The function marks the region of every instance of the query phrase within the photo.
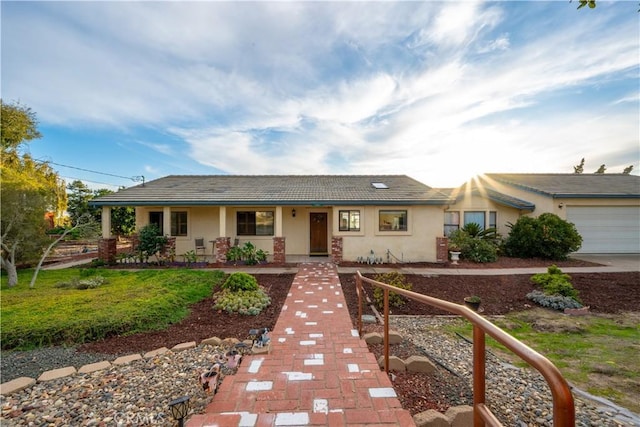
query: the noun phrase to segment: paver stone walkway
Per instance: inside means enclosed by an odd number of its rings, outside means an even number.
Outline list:
[[[206,413],[192,416],[187,423],[187,427],[218,426],[357,426],[415,426],[410,413],[402,408],[388,377],[378,366],[374,356],[353,328],[335,265],[328,263],[305,263],[300,266],[275,327],[271,334],[271,349],[269,354],[258,354],[245,357],[237,374],[225,377],[217,393],[207,408]]]

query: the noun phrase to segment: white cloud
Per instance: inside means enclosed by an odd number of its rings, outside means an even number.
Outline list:
[[[547,157],[570,158],[583,149],[599,158],[607,155],[601,147],[637,145],[638,85],[617,96],[594,90],[594,86],[634,80],[638,64],[638,20],[617,17],[621,10],[607,6],[598,15],[561,12],[547,3],[457,2],[346,3],[108,2],[103,3],[12,3],[3,10],[3,96],[20,99],[35,109],[43,122],[79,129],[116,129],[149,128],[169,135],[172,143],[137,135],[132,140],[165,156],[175,154],[174,136],[188,144],[189,157],[196,163],[230,173],[409,173],[431,184],[455,170],[515,168],[568,168],[558,160],[536,161]],[[603,98],[587,111],[569,95],[573,91]],[[514,143],[525,162],[512,157],[506,164],[498,154],[514,152]]]

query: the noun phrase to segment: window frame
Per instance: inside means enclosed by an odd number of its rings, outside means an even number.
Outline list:
[[[163,229],[164,217],[164,212],[162,211],[149,211],[148,214],[149,221],[148,222],[149,225],[155,224],[158,228],[160,232],[161,235],[164,235]]]
[[[380,209],[378,212],[378,232],[408,232],[409,228],[408,219],[409,213],[408,209]],[[383,226],[384,221],[382,216],[392,216],[397,213],[399,215],[398,228],[395,228],[394,221],[387,226]]]
[[[465,226],[469,223],[473,222],[478,223],[477,221],[467,221],[467,214],[482,214],[482,222],[480,223],[479,224],[482,230],[486,229],[486,222],[487,218],[486,211],[476,211],[470,210],[468,211],[464,211],[463,220],[464,226]]]
[[[444,211],[444,226],[443,228],[444,236],[448,236],[453,232],[460,229],[460,225],[461,211]],[[457,216],[457,222],[447,222],[448,218],[448,215],[453,215]]]
[[[171,226],[170,224],[171,232],[171,236],[179,237],[183,237],[188,236],[189,228],[188,221],[189,223],[189,216],[188,211],[171,211]]]
[[[497,229],[497,211],[489,211],[489,215],[488,217],[489,219],[488,228],[493,228]]]
[[[275,212],[272,210],[244,210],[242,211],[236,211],[236,235],[241,236],[275,236]],[[266,231],[259,232],[264,229]],[[262,216],[265,218],[258,218]]]
[[[360,210],[339,210],[338,214],[339,218],[339,231],[350,232],[357,232],[361,231],[360,220]],[[343,226],[343,219],[346,219],[346,226]],[[357,223],[357,227],[351,225]],[[346,217],[342,217],[346,214]]]

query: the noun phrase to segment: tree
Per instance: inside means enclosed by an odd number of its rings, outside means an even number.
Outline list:
[[[7,104],[1,101],[1,144],[0,185],[2,189],[2,203],[0,207],[0,222],[1,248],[0,265],[7,273],[9,286],[14,286],[18,283],[17,270],[18,263],[27,263],[39,258],[49,241],[45,233],[46,226],[45,213],[53,210],[58,218],[62,216],[60,210],[66,203],[66,194],[62,191],[64,184],[55,171],[46,163],[34,161],[29,154],[19,155],[19,149],[25,142],[41,136],[37,129],[37,121],[35,115],[30,109],[19,104]]]
[[[135,209],[132,207],[126,207],[113,207],[111,210],[111,217],[112,233],[119,235],[128,235],[132,234],[135,230],[136,223],[135,222]]]
[[[72,183],[68,184],[67,189],[68,204],[67,211],[73,224],[77,223],[80,218],[89,214],[97,220],[100,220],[96,216],[94,210],[90,208],[88,203],[93,197],[93,193],[91,189],[80,180],[74,180]]]
[[[595,173],[596,174],[604,174],[606,170],[605,164],[602,164]]]
[[[35,113],[29,108],[18,103],[14,104],[6,104],[0,98],[1,114],[1,132],[0,130],[3,157],[6,155],[16,154],[20,145],[27,141],[40,138],[41,134],[37,129],[37,121]]]
[[[44,261],[52,249],[70,233],[76,230],[81,237],[90,238],[96,238],[100,233],[100,224],[96,222],[90,214],[85,214],[84,216],[80,217],[72,227],[68,228],[54,241],[50,244],[43,253],[34,271],[29,287],[33,288],[37,279],[38,274]]]
[[[588,5],[588,7],[592,9],[596,7],[596,1],[594,0],[579,0],[579,5],[577,9],[580,9]]]
[[[574,173],[579,174],[583,173],[585,161],[585,158],[582,158],[580,164],[576,166],[572,167],[574,168]]]
[[[629,175],[631,171],[632,171],[634,166],[633,165],[629,165],[631,166],[626,167],[623,171],[622,173],[626,175]]]

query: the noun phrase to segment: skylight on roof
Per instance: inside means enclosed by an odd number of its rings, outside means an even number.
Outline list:
[[[390,188],[384,183],[380,182],[372,182],[371,184],[374,188],[379,189],[386,189]]]

